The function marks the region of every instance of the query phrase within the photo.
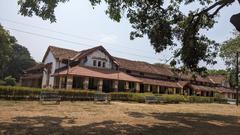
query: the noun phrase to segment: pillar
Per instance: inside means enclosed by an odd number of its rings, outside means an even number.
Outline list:
[[[172,88],[173,90],[173,94],[176,94],[176,88]]]
[[[159,95],[160,91],[160,86],[157,86],[157,92]]]
[[[67,80],[66,89],[72,89],[73,80],[73,76],[67,76]]]
[[[116,80],[114,80],[113,85],[114,91],[117,92],[118,92],[118,81]]]
[[[22,77],[20,77],[19,82],[20,86],[23,86],[22,81]]]
[[[170,93],[168,92],[169,90],[170,89],[165,87],[165,94],[166,94]]]
[[[147,91],[150,92],[151,90],[151,85],[147,85]]]
[[[136,92],[138,92],[139,94],[140,90],[140,83],[136,82],[135,85]]]
[[[83,88],[84,90],[88,90],[89,84],[89,77],[84,77],[83,84]]]
[[[99,79],[98,82],[98,91],[102,92],[103,86],[103,79]]]
[[[125,84],[125,90],[128,91],[129,89],[129,82],[126,81]]]
[[[182,95],[184,95],[184,92],[183,88],[181,88],[180,93]]]
[[[205,97],[207,96],[207,92],[205,90],[203,93],[204,98]]]
[[[62,77],[60,75],[59,80],[59,89],[63,88],[62,87]]]

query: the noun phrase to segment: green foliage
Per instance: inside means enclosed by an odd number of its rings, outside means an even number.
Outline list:
[[[8,31],[6,31],[0,24],[0,79],[3,79],[4,77],[11,76],[17,79],[17,82],[24,70],[36,64],[36,62],[32,59],[28,50],[24,47],[18,44],[16,44],[16,40],[15,37],[11,36]]]
[[[144,103],[145,101],[145,96],[153,96],[153,94],[149,93],[134,93],[131,99],[133,101],[140,103]]]
[[[111,98],[112,100],[125,101],[132,101],[140,103],[144,103],[145,101],[145,96],[153,96],[153,94],[151,93],[139,93],[123,92],[111,92],[113,93],[109,93],[111,94]]]
[[[126,101],[130,101],[132,99],[133,93],[127,92],[114,92],[110,93],[111,95],[111,100]]]
[[[234,38],[232,38],[226,41],[221,45],[220,52],[220,56],[224,59],[227,66],[230,67],[234,67],[234,66],[236,62],[236,52],[240,52],[240,35],[236,35],[236,37]]]
[[[39,100],[40,95],[42,91],[51,92],[53,91],[58,92],[61,97],[61,100],[66,101],[82,101],[80,100],[89,101],[93,101],[94,99],[94,95],[98,93],[96,91],[82,90],[67,90],[59,89],[61,90],[55,89],[43,89],[37,88],[9,86],[0,86],[0,98],[8,99],[21,100]],[[145,101],[145,97],[148,96],[156,96],[159,102],[170,103],[178,103],[182,102],[189,103],[211,103],[215,102],[220,103],[226,103],[226,99],[225,99],[220,95],[215,95],[215,97],[206,97],[194,96],[174,95],[170,95],[166,94],[160,95],[155,95],[151,93],[140,93],[120,92],[112,92],[114,93],[109,93],[111,96],[111,100],[118,101],[129,101],[133,102],[144,103]]]
[[[236,84],[237,86],[236,79],[236,70],[234,69],[230,69],[228,76],[228,80],[231,88],[235,88]],[[240,81],[240,80],[239,79],[239,81]]]
[[[218,103],[227,103],[227,99],[224,98],[221,94],[217,93],[214,95],[214,101]]]
[[[5,81],[1,80],[0,81],[0,86],[3,85],[7,84],[6,83]]]
[[[4,81],[7,83],[5,85],[11,86],[15,86],[16,84],[16,79],[11,76],[8,76],[4,78]]]
[[[214,98],[212,97],[207,97],[193,96],[189,96],[188,98],[188,102],[193,103],[213,103],[214,102]]]
[[[89,0],[94,7],[104,2],[107,4],[107,8],[105,12],[111,19],[120,22],[122,16],[126,16],[128,19],[134,30],[130,34],[130,39],[141,38],[145,35],[147,35],[152,45],[156,52],[160,52],[170,47],[171,48],[175,46],[178,42],[182,43],[181,48],[176,50],[174,56],[175,58],[171,64],[173,66],[181,61],[185,67],[193,71],[201,72],[207,69],[204,67],[199,67],[198,63],[203,60],[207,64],[216,64],[215,58],[217,54],[218,44],[204,35],[199,31],[211,29],[217,21],[216,18],[221,9],[234,3],[237,0],[221,0],[217,1],[213,0],[173,0],[169,1],[165,0],[160,0],[156,1],[150,0],[122,0],[124,1],[116,0]],[[44,20],[48,19],[52,22],[56,21],[54,10],[59,3],[63,3],[69,0],[56,0],[52,1],[42,0],[19,0],[18,3],[20,6],[20,14],[27,16],[37,15]],[[197,2],[197,5],[187,13],[182,10],[181,6],[189,5]]]
[[[0,86],[0,97],[5,99],[22,100],[39,100],[40,95],[42,91],[51,92],[53,91],[58,92],[61,97],[62,100],[66,101],[71,100],[69,101],[84,100],[92,100],[94,99],[95,91],[77,90],[66,90],[48,89],[33,88],[27,87],[20,87],[4,86]]]
[[[23,71],[35,65],[36,64],[35,60],[32,59],[30,54],[27,48],[18,44],[13,44],[12,47],[12,52],[10,56],[10,60],[6,66],[6,70],[4,74],[4,76],[12,76],[18,80],[23,73]]]
[[[159,99],[159,102],[172,103],[182,103],[180,102],[189,103],[211,103],[215,102],[220,103],[225,103],[226,100],[221,97],[206,97],[196,96],[192,96],[176,95],[171,95],[165,94],[163,95],[157,95]]]
[[[0,24],[0,79],[3,79],[3,75],[5,68],[5,67],[10,60],[10,56],[12,49],[11,45],[15,43],[16,41],[14,37],[10,36],[9,32],[5,30],[4,29]]]
[[[185,96],[181,95],[176,95],[162,94],[164,95],[160,95],[159,98],[160,103],[162,101],[166,103],[175,103],[186,102],[187,100]]]
[[[207,73],[210,75],[223,75],[227,76],[228,75],[228,71],[224,70],[220,70],[222,69],[218,70],[207,70]]]
[[[18,0],[18,5],[20,5],[21,6],[19,11],[21,15],[28,16],[32,17],[35,13],[35,15],[40,17],[44,20],[48,20],[48,18],[51,22],[55,22],[56,20],[54,13],[55,9],[59,3],[63,3],[70,0]]]

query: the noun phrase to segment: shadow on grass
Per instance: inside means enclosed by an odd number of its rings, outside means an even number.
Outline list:
[[[154,125],[133,125],[121,123],[114,121],[107,120],[102,122],[97,123],[93,123],[86,125],[75,125],[75,120],[70,118],[52,117],[47,116],[35,117],[17,117],[12,120],[12,122],[4,122],[0,124],[1,135],[12,135],[16,134],[29,135],[45,135],[49,134],[60,135],[73,135],[77,134],[88,135],[94,135],[98,134],[103,135],[122,134],[131,135],[193,135],[240,135],[240,128],[239,117],[218,115],[204,114],[178,113],[157,113],[147,114],[136,112],[129,112],[129,116],[137,119],[143,117],[152,117],[160,121],[159,123]],[[62,126],[62,123],[67,124],[73,124],[72,126]]]

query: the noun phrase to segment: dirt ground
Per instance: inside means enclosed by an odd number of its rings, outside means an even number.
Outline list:
[[[109,105],[103,104],[95,104],[92,102],[63,102],[59,105],[42,105],[37,102],[30,102],[0,101],[0,135],[49,135],[72,135],[76,134],[89,135],[94,135],[98,134],[105,135],[110,135],[114,134],[119,135],[174,135],[240,135],[240,108],[233,105],[207,104],[177,104],[157,105],[141,104],[133,103],[113,102]]]

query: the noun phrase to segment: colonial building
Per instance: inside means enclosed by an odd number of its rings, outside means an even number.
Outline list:
[[[26,74],[22,78],[22,85],[25,86],[47,88],[70,89],[96,90],[104,92],[122,91],[125,92],[152,92],[154,93],[196,95],[203,96],[212,96],[216,93],[221,93],[227,98],[234,98],[236,92],[229,88],[223,76],[211,76],[205,77],[197,76],[193,79],[190,74],[183,74],[175,72],[169,67],[165,65],[155,65],[147,63],[148,62],[134,61],[111,56],[104,47],[100,46],[80,51],[71,50],[52,46],[49,46],[43,58],[42,63],[30,69],[26,70]]]

